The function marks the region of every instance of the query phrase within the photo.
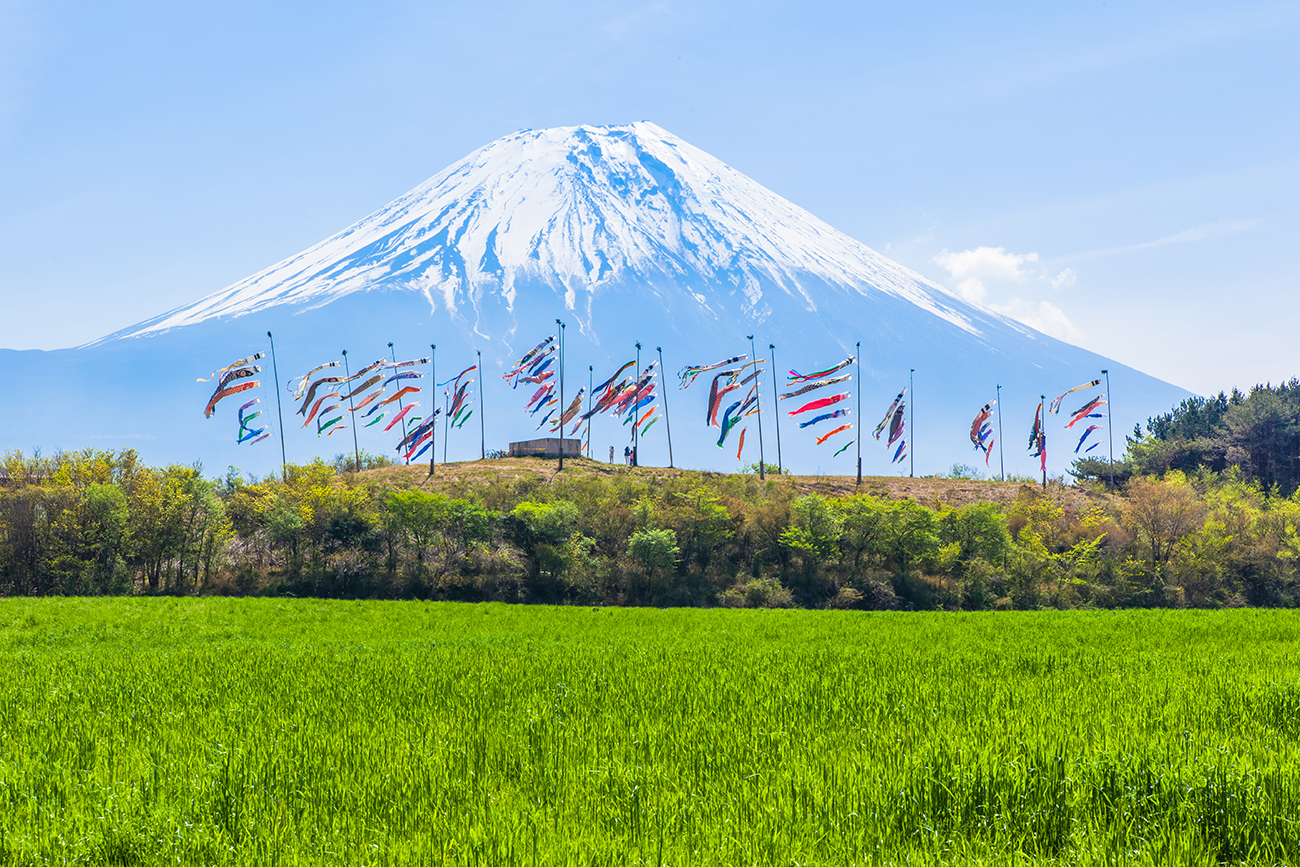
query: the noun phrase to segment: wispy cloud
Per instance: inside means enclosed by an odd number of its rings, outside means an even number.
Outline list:
[[[1077,276],[1072,269],[1067,267],[1056,276],[1048,278],[1054,289],[1062,289],[1072,285],[1077,281]]]
[[[0,0],[0,140],[4,139],[9,130],[9,120],[21,110],[24,100],[34,85],[34,66],[47,41],[40,31],[37,15],[38,4],[32,0]]]
[[[1199,14],[1162,17],[1158,24],[1133,30],[1121,28],[1116,38],[1073,51],[1060,51],[1058,46],[1035,45],[1024,51],[1008,50],[1005,64],[994,68],[991,74],[968,81],[963,89],[1000,93],[1022,91],[1028,88],[1049,86],[1063,80],[1084,78],[1102,71],[1126,67],[1171,54],[1244,37],[1294,24],[1298,13],[1293,3],[1274,3],[1251,9],[1226,6]]]
[[[1172,245],[1204,241],[1216,240],[1251,231],[1260,226],[1262,221],[1255,219],[1250,220],[1221,221],[1189,229],[1151,241],[1108,248],[1085,251],[1054,258],[1053,262],[1072,262]]]
[[[650,18],[668,10],[668,3],[657,3],[642,7],[638,10],[621,15],[608,20],[600,27],[604,32],[616,38],[621,38]]]

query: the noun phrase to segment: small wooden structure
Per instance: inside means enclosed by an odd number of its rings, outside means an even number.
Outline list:
[[[532,457],[559,458],[562,448],[565,457],[580,457],[582,441],[578,439],[563,438],[543,438],[532,440],[509,443],[509,457]]]

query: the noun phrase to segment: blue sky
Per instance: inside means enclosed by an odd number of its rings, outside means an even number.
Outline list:
[[[291,3],[43,2],[0,0],[0,347],[55,348],[83,343],[233,283],[351,224],[484,143],[520,128],[651,120],[745,172],[853,237],[966,295],[1071,341],[1200,393],[1300,375],[1293,348],[1300,325],[1296,260],[1300,238],[1300,3],[891,4],[722,2]]]

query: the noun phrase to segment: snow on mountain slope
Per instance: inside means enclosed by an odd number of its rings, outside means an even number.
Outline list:
[[[715,318],[723,308],[760,322],[773,312],[773,301],[793,301],[806,312],[818,313],[820,285],[849,294],[877,291],[894,295],[957,327],[976,334],[969,306],[940,287],[857,242],[713,157],[650,122],[611,127],[582,126],[517,132],[481,148],[375,213],[309,249],[221,291],[105,338],[141,336],[220,317],[238,316],[278,305],[318,306],[354,292],[389,288],[420,292],[431,306],[472,320],[484,299],[494,295],[512,310],[521,284],[540,283],[561,292],[568,308],[581,317],[606,288],[633,283],[677,286],[704,314]]]

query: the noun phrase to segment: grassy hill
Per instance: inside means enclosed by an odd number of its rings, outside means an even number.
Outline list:
[[[697,483],[737,486],[740,490],[757,490],[757,474],[732,474],[661,467],[630,467],[578,458],[566,458],[563,473],[558,470],[558,460],[535,458],[501,458],[436,465],[432,477],[427,464],[387,467],[362,471],[356,478],[392,490],[416,489],[456,496],[470,496],[476,488],[527,481],[548,484],[567,479],[589,479],[601,481],[634,480],[652,488]],[[860,487],[855,476],[767,475],[766,480],[771,489],[786,491],[797,497],[815,493],[829,498],[865,494],[892,499],[911,499],[930,508],[963,506],[975,503],[1010,504],[1027,492],[1041,491],[1041,486],[1017,481],[976,480],[929,477],[864,476]],[[1045,493],[1053,500],[1076,509],[1109,502],[1109,495],[1088,488],[1061,484],[1051,479]]]

